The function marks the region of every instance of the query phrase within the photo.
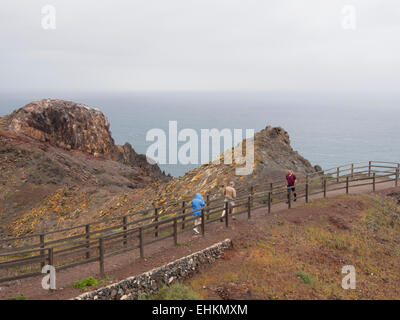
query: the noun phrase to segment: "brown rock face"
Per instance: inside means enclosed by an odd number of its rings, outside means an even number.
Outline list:
[[[172,200],[168,193],[173,193],[176,198],[188,198],[193,197],[195,193],[200,192],[203,194],[218,192],[222,185],[226,185],[230,181],[235,181],[237,190],[248,190],[250,185],[256,186],[271,181],[284,181],[288,169],[293,170],[296,174],[301,175],[315,172],[315,170],[309,161],[303,157],[291,147],[289,135],[285,130],[279,127],[275,127],[267,126],[266,128],[256,133],[254,137],[254,161],[251,174],[239,176],[236,173],[235,169],[241,165],[234,164],[224,164],[224,154],[219,155],[221,162],[217,164],[211,162],[200,166],[186,173],[184,176],[172,179],[168,184],[159,191],[159,198],[157,204]]]
[[[109,122],[102,112],[77,103],[59,100],[41,99],[43,100],[31,103],[13,112],[9,117],[9,122],[8,129],[16,133],[25,135],[43,142],[48,142],[52,145],[66,149],[78,150],[95,155],[104,155],[113,152],[114,148],[114,143],[109,130]]]
[[[145,155],[136,153],[135,151],[129,143],[126,143],[122,146],[116,146],[113,156],[117,158],[116,160],[126,165],[130,166],[134,165],[134,166],[139,168],[143,171],[148,175],[158,178],[164,181],[168,181],[172,176],[166,176],[159,168],[157,164],[149,164]]]
[[[309,161],[303,157],[291,147],[289,135],[283,128],[267,126],[265,129],[255,134],[255,159],[254,170],[252,179],[259,177],[262,179],[268,178],[270,180],[283,179],[288,169],[290,169],[299,174],[313,173],[315,170]]]
[[[152,165],[148,163],[145,156],[137,154],[128,142],[123,146],[116,146],[110,132],[108,120],[101,111],[81,104],[62,100],[40,99],[42,100],[30,103],[7,116],[5,127],[8,131],[21,135],[27,136],[36,140],[67,150],[78,150],[99,157],[115,160],[129,166],[140,168],[144,175],[146,175],[161,179],[168,179],[161,171],[157,165]]]

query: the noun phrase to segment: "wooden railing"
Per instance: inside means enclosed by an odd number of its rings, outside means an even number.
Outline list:
[[[0,283],[41,275],[41,268],[46,264],[54,265],[59,270],[93,262],[99,262],[100,274],[104,275],[104,262],[106,258],[129,251],[138,249],[141,257],[144,258],[144,250],[146,246],[169,238],[173,239],[175,245],[178,245],[178,235],[187,231],[197,217],[193,216],[189,201],[175,202],[181,205],[171,211],[159,213],[165,207],[155,207],[153,214],[149,214],[149,209],[134,212],[124,216],[64,229],[44,233],[4,239],[0,239],[0,243],[20,243],[29,239],[37,239],[37,243],[32,241],[22,246],[3,247],[0,251]],[[398,186],[400,163],[390,162],[369,161],[350,164],[310,174],[303,177],[298,177],[299,181],[296,186],[297,199],[304,199],[307,204],[311,196],[322,193],[325,198],[330,191],[343,190],[347,193],[352,188],[371,185],[374,192],[377,184],[393,181],[394,185]],[[235,215],[240,215],[246,213],[250,220],[252,210],[265,207],[267,213],[271,213],[272,207],[277,204],[286,202],[290,209],[292,205],[291,191],[287,189],[285,181],[274,181],[252,186],[247,190],[242,190],[235,201]],[[220,220],[222,211],[231,209],[221,196],[214,195],[214,199],[210,195],[206,195],[206,205],[201,212],[201,229],[203,236],[207,230],[206,225]],[[72,230],[82,230],[76,234],[69,236],[46,240],[46,237],[57,235]],[[229,227],[229,219],[232,215],[224,214],[225,225]],[[95,228],[102,224],[106,224],[104,228]],[[137,218],[132,221],[128,221],[133,217]],[[107,227],[111,222],[116,224]]]

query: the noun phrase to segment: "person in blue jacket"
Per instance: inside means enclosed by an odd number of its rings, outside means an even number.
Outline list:
[[[205,206],[205,203],[200,193],[197,193],[195,197],[192,201],[192,208],[193,216],[199,217],[197,218],[196,218],[194,223],[194,227],[193,229],[196,234],[198,234],[200,233],[198,229],[197,228],[201,223],[201,218],[202,212],[201,208]]]

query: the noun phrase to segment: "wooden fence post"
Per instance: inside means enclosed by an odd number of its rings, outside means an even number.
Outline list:
[[[305,198],[305,202],[308,203],[309,199],[309,185],[308,174],[306,177],[306,183]]]
[[[210,218],[209,212],[210,210],[208,208],[210,204],[209,195],[208,193],[206,196],[206,200],[207,212],[206,210],[207,214],[207,220],[211,219]]]
[[[347,175],[346,180],[346,194],[349,194],[349,178]]]
[[[272,212],[271,211],[272,194],[272,193],[271,191],[269,192],[268,193],[268,213]]]
[[[202,210],[201,213],[201,222],[202,236],[206,235],[205,234],[205,210]]]
[[[368,175],[370,178],[371,175],[372,163],[373,162],[369,161],[368,170]]]
[[[227,200],[225,203],[225,224],[227,228],[229,224],[228,219],[229,221],[228,215],[229,217],[229,205]]]
[[[352,163],[351,166],[351,177],[353,180],[354,174],[354,163]]]
[[[325,176],[324,181],[324,186],[323,184],[324,188],[324,189],[323,193],[324,191],[323,195],[324,193],[324,198],[326,198],[327,194],[327,180]]]
[[[398,167],[396,169],[395,186],[396,187],[398,186],[399,174],[399,170],[400,164],[398,164]]]
[[[86,255],[86,259],[89,259],[90,257],[90,224],[86,224],[85,226],[85,230],[86,236],[85,235],[87,245],[86,246],[87,250]]]
[[[48,251],[48,264],[51,266],[55,267],[54,262],[54,252],[53,248],[49,248]],[[50,287],[49,291],[52,292],[55,290],[51,288]]]
[[[178,238],[177,223],[177,217],[175,217],[173,224],[174,240],[174,244],[177,245],[178,245]]]
[[[40,247],[43,248],[45,247],[45,236],[44,234],[40,234],[39,236],[40,238]],[[41,263],[41,268],[43,268],[45,264],[46,258],[43,258],[43,261]],[[45,250],[41,250],[40,253],[40,255],[44,255],[45,254]]]
[[[182,215],[185,215],[185,210],[186,210],[185,205],[185,200],[183,200],[182,203]],[[182,218],[182,231],[185,227],[185,216]]]
[[[374,171],[373,176],[373,192],[375,192],[376,188],[376,175]]]
[[[337,171],[337,183],[339,183],[339,182],[340,178],[339,180],[340,176],[340,170],[338,166]]]
[[[154,220],[156,222],[158,222],[158,209],[156,206],[154,214],[155,217]],[[158,223],[155,227],[155,237],[158,237]]]
[[[270,183],[270,191],[273,192],[273,183]]]
[[[53,248],[49,248],[48,251],[48,263],[50,266],[54,266],[54,253]]]
[[[251,217],[251,208],[252,196],[248,196],[248,201],[247,205],[248,209],[248,219],[252,218]]]
[[[49,248],[48,251],[48,264],[51,266],[55,267],[54,262],[54,252],[53,248]],[[52,292],[55,290],[51,288],[50,287],[50,292]]]
[[[127,225],[128,221],[127,220],[127,216],[124,216],[123,219],[123,223],[124,237],[123,235],[124,240],[123,243],[125,247],[127,244]]]
[[[250,202],[251,200],[251,206],[253,206],[253,202],[254,198],[253,200],[254,196],[254,186],[251,186],[250,191],[250,198],[251,196]]]
[[[100,238],[99,241],[99,257],[100,275],[102,277],[104,277],[105,274],[104,269],[104,243],[103,238]]]
[[[143,229],[141,226],[139,229],[139,240],[140,256],[142,258],[144,258],[144,254],[143,239]]]

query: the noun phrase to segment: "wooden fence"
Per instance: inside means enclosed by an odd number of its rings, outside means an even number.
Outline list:
[[[134,212],[124,216],[64,229],[19,237],[0,239],[1,244],[19,243],[30,240],[27,244],[2,248],[0,252],[0,283],[41,275],[41,268],[46,264],[54,265],[59,270],[98,261],[100,269],[100,274],[104,276],[104,262],[106,258],[129,251],[138,249],[141,257],[144,258],[144,249],[151,244],[170,238],[178,245],[178,235],[191,229],[196,218],[193,214],[189,201],[184,201],[169,203],[168,206],[175,205],[174,209],[159,214],[166,207],[159,207],[151,208],[154,214],[149,214],[149,209]],[[371,185],[374,192],[377,184],[393,181],[394,186],[398,186],[400,163],[390,162],[369,161],[349,164],[300,177],[296,187],[297,199],[304,199],[307,204],[312,195],[321,194],[326,197],[329,191],[344,190],[347,194],[351,188]],[[285,201],[290,209],[292,205],[291,191],[287,189],[285,181],[275,181],[256,185],[239,192],[234,207],[235,211],[233,215],[225,214],[224,218],[225,226],[229,227],[229,220],[231,216],[245,214],[250,220],[252,211],[259,208],[266,208],[266,214],[270,213],[274,205]],[[202,236],[206,233],[207,225],[220,220],[222,211],[231,210],[220,194],[206,195],[206,205],[201,212],[201,228]],[[79,230],[72,236],[54,238],[56,236],[72,230]],[[103,223],[106,227],[98,228]],[[46,240],[50,236],[54,237]]]

